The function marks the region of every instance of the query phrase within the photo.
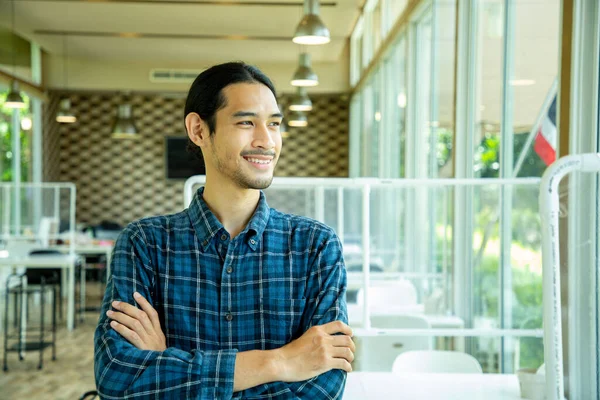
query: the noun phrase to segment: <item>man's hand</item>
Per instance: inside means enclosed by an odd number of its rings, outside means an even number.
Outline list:
[[[144,350],[149,350],[164,351],[166,348],[166,340],[161,328],[157,312],[143,296],[135,291],[134,296],[135,301],[141,306],[141,310],[125,302],[113,301],[112,306],[116,311],[107,311],[107,316],[113,320],[110,324],[112,328],[116,331],[128,341],[139,349]]]
[[[350,364],[354,359],[355,346],[352,337],[352,329],[341,321],[335,321],[323,325],[311,327],[299,338],[276,350],[279,380],[287,382],[295,382],[309,379],[333,369],[341,369],[347,372],[353,371]],[[333,335],[339,332],[343,335]]]

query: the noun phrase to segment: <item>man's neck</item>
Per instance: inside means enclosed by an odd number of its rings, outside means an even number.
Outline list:
[[[203,198],[209,208],[221,223],[230,235],[232,239],[240,233],[245,228],[255,211],[260,197],[260,191],[253,189],[242,189],[236,186],[232,183],[226,184],[222,181],[218,184],[207,176],[206,182],[203,194]]]

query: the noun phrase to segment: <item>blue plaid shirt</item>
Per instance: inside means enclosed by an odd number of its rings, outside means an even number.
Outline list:
[[[335,369],[306,381],[292,383],[276,382],[260,385],[241,392],[233,392],[235,358],[238,351],[277,349],[299,337],[312,326],[339,320],[348,323],[345,299],[346,275],[340,242],[332,229],[311,219],[282,213],[269,207],[262,192],[257,208],[246,228],[233,239],[205,204],[200,188],[188,209],[173,215],[148,218],[130,224],[121,234],[116,243],[99,323],[95,333],[95,376],[99,393],[106,399],[150,397],[159,399],[174,398],[228,399],[232,398],[289,399],[341,399],[345,384],[346,372]],[[163,352],[138,350],[110,327],[106,312],[114,299],[134,304],[133,291],[141,293],[158,312],[168,348]]]

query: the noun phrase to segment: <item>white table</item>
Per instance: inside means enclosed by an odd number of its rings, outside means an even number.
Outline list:
[[[67,326],[68,330],[73,330],[74,326],[75,304],[75,289],[74,285],[76,257],[69,255],[48,255],[26,256],[10,256],[10,254],[5,254],[5,257],[0,257],[0,267],[7,268],[11,268],[15,269],[19,267],[32,268],[61,268],[66,270],[68,278],[67,291],[67,302],[68,306],[67,315]]]
[[[75,244],[74,249],[74,253],[81,255],[105,255],[107,262],[107,278],[110,273],[110,263],[114,244]],[[58,246],[51,246],[50,248],[66,253],[70,252],[70,245],[60,245]]]
[[[75,244],[74,251],[78,256],[95,255],[105,255],[106,259],[106,279],[108,280],[110,273],[110,267],[112,252],[114,244],[93,244]],[[86,289],[86,283],[84,277],[84,272],[86,259],[82,256],[81,260],[83,264],[81,269],[80,290],[80,309],[85,309]],[[52,249],[60,251],[67,254],[71,249],[69,245],[60,245],[58,246],[51,246]]]
[[[503,374],[414,374],[410,375],[400,374],[394,374],[390,372],[353,372],[348,374],[345,391],[344,400],[379,400],[383,399],[414,400],[516,400],[521,399],[517,375]]]

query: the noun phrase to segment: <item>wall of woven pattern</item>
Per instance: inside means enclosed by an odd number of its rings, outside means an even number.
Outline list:
[[[110,134],[117,107],[124,97],[120,94],[100,93],[69,93],[73,110],[78,118],[77,123],[66,125],[56,123],[54,118],[61,93],[52,92],[45,107],[44,156],[44,181],[74,182],[77,186],[77,220],[82,223],[96,224],[103,220],[114,221],[124,225],[134,220],[147,216],[179,212],[183,207],[183,181],[169,181],[165,179],[165,136],[185,136],[183,121],[184,99],[152,94],[135,94],[130,97],[133,108],[133,114],[141,137],[137,140],[115,140]],[[284,146],[276,171],[276,176],[348,177],[348,101],[346,95],[312,95],[314,109],[309,115],[309,126],[305,128],[290,128],[290,136],[284,139]],[[289,97],[283,95],[280,100],[283,110],[287,109]]]

